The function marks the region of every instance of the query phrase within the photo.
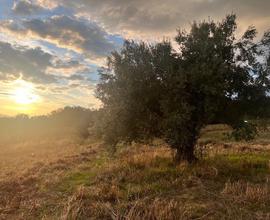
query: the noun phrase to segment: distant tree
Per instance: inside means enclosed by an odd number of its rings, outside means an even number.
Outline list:
[[[179,30],[175,39],[179,46],[179,52],[174,51],[169,41],[152,45],[142,42],[126,41],[121,52],[113,52],[108,59],[108,66],[100,71],[101,81],[97,88],[97,96],[104,104],[103,114],[104,128],[104,138],[108,143],[115,144],[120,141],[136,141],[156,137],[163,137],[170,146],[176,150],[176,161],[185,160],[189,162],[196,160],[194,149],[201,129],[209,123],[222,122],[231,125],[235,130],[240,129],[244,126],[243,120],[246,115],[258,116],[263,115],[265,111],[262,106],[269,101],[267,94],[270,89],[269,75],[270,75],[269,58],[270,32],[265,33],[262,40],[255,42],[256,32],[255,27],[249,27],[242,37],[238,41],[234,35],[237,27],[235,15],[228,15],[222,22],[204,21],[199,23],[194,22],[189,33]]]
[[[29,115],[25,114],[18,114],[17,116],[16,114],[16,119],[19,120],[29,120]]]
[[[20,141],[38,139],[49,138],[74,137],[87,138],[89,135],[89,127],[93,126],[97,113],[97,111],[77,106],[67,106],[67,107],[56,110],[47,115],[29,117],[28,115],[22,114],[18,115],[15,117],[6,117],[0,118],[0,138],[2,142],[5,140]]]
[[[56,127],[54,128],[59,127],[59,130],[64,129],[64,128],[79,134],[80,135],[85,138],[89,135],[88,131],[89,125],[90,127],[93,122],[94,111],[90,109],[85,108],[78,106],[66,106],[66,107],[56,110],[52,112],[48,115],[47,121],[50,125],[51,126]]]

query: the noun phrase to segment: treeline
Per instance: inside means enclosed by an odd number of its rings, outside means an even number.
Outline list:
[[[88,128],[92,126],[97,112],[92,110],[80,107],[65,107],[65,108],[56,110],[47,115],[30,117],[27,115],[22,114],[15,117],[0,117],[0,139],[2,143],[9,141],[15,142],[18,141],[26,141],[35,139],[37,140],[41,140],[44,138],[58,138],[78,136],[84,138],[85,138],[89,135]]]

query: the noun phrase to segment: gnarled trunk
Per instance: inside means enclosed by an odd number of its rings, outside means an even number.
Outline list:
[[[178,163],[182,161],[187,161],[188,163],[192,163],[197,161],[198,160],[196,156],[195,155],[195,148],[197,140],[197,136],[198,135],[194,134],[187,138],[185,142],[177,148],[176,147],[176,151],[175,158],[174,159],[176,163]]]
[[[187,161],[188,163],[192,163],[197,161],[198,160],[194,153],[194,151],[195,145],[193,146],[187,146],[177,149],[176,150],[175,158],[174,159],[176,163],[178,163],[182,161]]]

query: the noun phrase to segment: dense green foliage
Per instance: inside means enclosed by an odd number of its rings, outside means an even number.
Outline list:
[[[258,133],[258,130],[255,124],[246,122],[242,121],[244,122],[239,123],[239,125],[234,129],[230,135],[233,138],[237,141],[239,141],[244,140],[249,141],[255,138],[255,137]]]
[[[176,159],[194,161],[194,148],[201,129],[209,123],[218,122],[227,123],[237,130],[242,130],[244,116],[259,116],[264,114],[266,109],[262,105],[269,103],[267,95],[270,89],[269,75],[270,71],[269,64],[270,32],[265,33],[261,41],[255,41],[257,33],[255,27],[249,27],[240,39],[236,39],[235,32],[237,27],[235,15],[228,15],[222,22],[204,21],[199,23],[194,22],[189,33],[179,30],[175,39],[179,48],[176,52],[168,41],[152,45],[142,42],[126,41],[121,51],[112,53],[108,60],[108,66],[100,71],[101,81],[97,89],[97,95],[104,104],[102,120],[104,124],[104,139],[111,144],[115,144],[120,141],[136,141],[158,136],[164,138],[171,147],[177,150]]]

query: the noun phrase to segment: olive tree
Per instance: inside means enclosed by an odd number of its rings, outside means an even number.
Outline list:
[[[169,145],[176,150],[176,161],[185,160],[189,162],[196,160],[194,151],[201,129],[210,123],[217,122],[227,123],[232,126],[235,130],[240,129],[244,126],[243,120],[245,115],[259,116],[264,114],[265,110],[262,105],[269,103],[268,94],[270,89],[269,74],[269,57],[270,33],[266,32],[261,40],[256,39],[257,30],[250,26],[240,39],[236,39],[235,35],[237,27],[236,22],[236,15],[229,15],[221,22],[210,21],[194,22],[189,32],[179,30],[175,39],[179,48],[174,49],[168,41],[155,44],[149,44],[142,42],[126,41],[120,52],[113,52],[108,58],[108,65],[100,70],[101,80],[97,88],[97,96],[103,103],[103,123],[104,139],[113,145],[120,141],[138,141],[156,137],[164,138]]]

